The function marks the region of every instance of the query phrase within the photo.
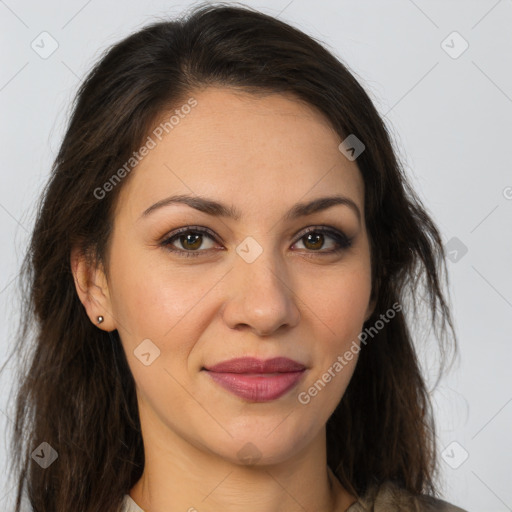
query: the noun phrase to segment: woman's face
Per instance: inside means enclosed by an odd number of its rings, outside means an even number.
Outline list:
[[[358,337],[365,319],[372,313],[370,253],[364,218],[364,185],[356,163],[345,158],[338,148],[341,140],[321,114],[290,97],[276,94],[260,97],[219,88],[209,88],[192,95],[198,103],[172,127],[149,134],[156,145],[150,149],[124,183],[116,209],[109,256],[107,316],[111,326],[118,329],[136,384],[141,422],[146,445],[149,439],[163,448],[181,443],[238,463],[259,459],[261,463],[285,461],[324,434],[324,425],[342,397],[356,366]],[[346,197],[347,202],[318,203],[319,198]],[[173,196],[187,197],[190,204],[170,200]],[[252,361],[228,362],[240,358],[256,358]],[[350,348],[353,359],[342,358]],[[212,367],[226,361],[225,367]]]

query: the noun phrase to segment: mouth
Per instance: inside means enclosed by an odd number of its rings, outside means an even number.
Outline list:
[[[284,395],[297,385],[304,375],[307,367],[296,361],[282,357],[263,360],[255,358],[239,358],[226,361],[202,369],[211,377],[214,382],[233,394],[248,401],[257,402],[265,402],[275,400]]]

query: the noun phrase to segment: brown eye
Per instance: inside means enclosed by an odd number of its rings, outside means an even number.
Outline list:
[[[324,243],[324,236],[322,233],[314,232],[306,235],[303,239],[305,241],[304,245],[309,249],[316,250],[322,247]]]
[[[215,240],[214,236],[208,230],[201,228],[193,228],[187,227],[176,231],[160,243],[161,245],[170,251],[186,257],[191,256],[198,256],[203,252],[205,252],[213,247]],[[210,245],[204,248],[205,240],[210,240]]]
[[[160,243],[164,248],[180,256],[189,257],[199,256],[203,253],[213,248],[216,241],[215,235],[205,228],[188,226],[175,231]],[[302,233],[295,244],[302,242],[306,251],[310,253],[318,253],[318,255],[326,255],[338,253],[351,247],[353,239],[348,237],[343,233],[333,228],[318,227]],[[204,247],[206,240],[210,240],[210,246]],[[328,246],[326,251],[325,249],[326,244]]]
[[[332,254],[347,249],[352,245],[353,239],[349,238],[344,234],[336,230],[323,228],[314,228],[302,235],[297,243],[302,241],[305,248],[310,252],[317,252],[320,254]],[[325,247],[326,243],[331,239],[329,250],[319,250]]]
[[[200,248],[202,241],[202,234],[188,234],[179,236],[178,240],[179,240],[183,248],[187,249],[196,250]]]

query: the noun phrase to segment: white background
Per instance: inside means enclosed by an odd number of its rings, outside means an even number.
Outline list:
[[[450,294],[460,343],[458,363],[432,394],[436,409],[440,451],[454,442],[447,452],[452,465],[467,452],[469,456],[456,470],[442,460],[445,499],[470,511],[512,512],[512,417],[511,338],[508,324],[512,316],[512,173],[510,150],[512,143],[512,0],[449,1],[405,0],[382,1],[268,0],[244,2],[293,24],[324,43],[355,72],[389,126],[413,184],[438,225],[450,249],[454,236],[469,249],[457,262],[449,262]],[[72,98],[81,80],[105,48],[157,18],[177,15],[192,2],[123,0],[45,1],[2,0],[0,4],[1,46],[0,90],[2,158],[0,168],[0,364],[15,341],[13,333],[18,317],[15,278],[33,221],[33,209],[60,143]],[[6,432],[13,406],[6,402],[11,383],[8,371],[0,380],[0,457],[4,467],[10,454]],[[53,54],[44,60],[30,46],[46,30],[60,45]],[[14,495],[13,484],[2,479],[0,486],[0,508],[7,511]],[[453,31],[457,31],[470,46],[457,58],[450,57],[464,47]]]

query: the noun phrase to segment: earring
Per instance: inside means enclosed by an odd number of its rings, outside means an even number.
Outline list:
[[[104,317],[102,316],[98,316],[97,319],[97,323],[100,324],[104,321]]]

